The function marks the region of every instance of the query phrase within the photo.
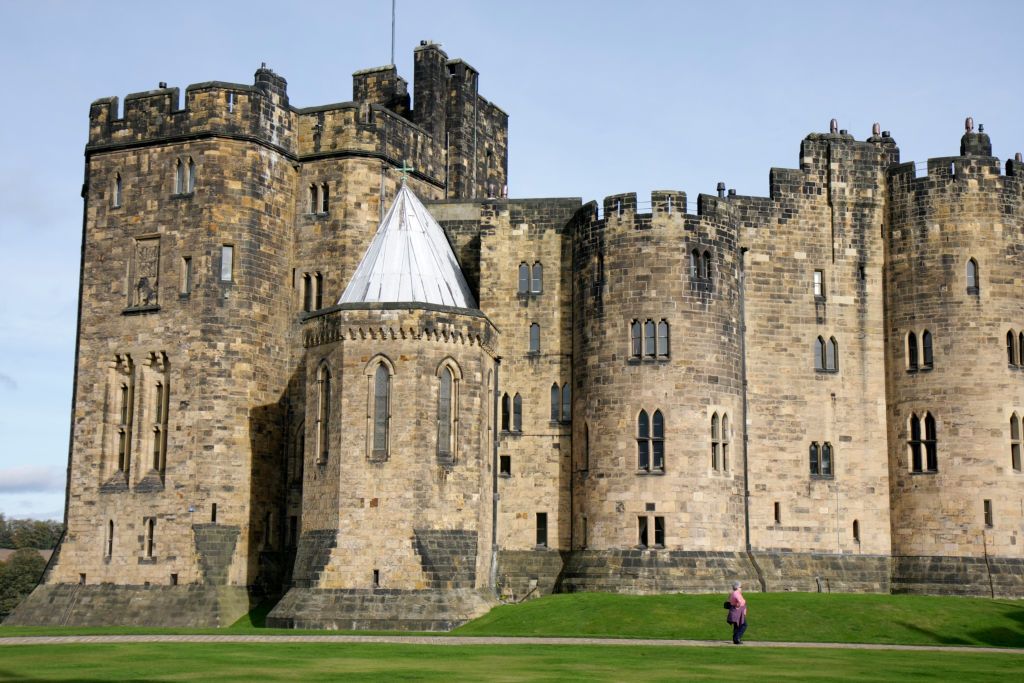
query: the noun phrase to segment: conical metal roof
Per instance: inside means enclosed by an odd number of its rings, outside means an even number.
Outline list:
[[[441,227],[403,181],[393,203],[340,299],[338,304],[382,302],[418,302],[473,309],[477,306],[455,256]]]

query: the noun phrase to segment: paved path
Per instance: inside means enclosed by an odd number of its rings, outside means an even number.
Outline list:
[[[0,637],[0,646],[68,644],[151,643],[351,643],[360,644],[373,643],[427,645],[576,645],[678,647],[734,647],[730,641],[677,640],[649,639],[506,637],[481,637],[397,635],[224,635],[88,635]],[[907,651],[931,651],[1011,654],[1024,655],[1024,648],[967,647],[961,646],[924,646],[877,644],[746,641],[743,647],[766,648],[808,648]]]

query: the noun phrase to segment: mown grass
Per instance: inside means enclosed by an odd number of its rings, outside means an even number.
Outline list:
[[[826,642],[1015,647],[1024,647],[1024,601],[929,596],[779,593],[749,593],[749,628],[746,639],[755,641]],[[507,636],[598,637],[721,640],[730,637],[730,628],[725,622],[724,595],[662,595],[636,596],[592,593],[549,596],[517,605],[499,606],[486,615],[455,630],[452,635],[477,636]],[[262,605],[227,629],[146,628],[133,627],[0,627],[0,637],[39,635],[222,634],[281,634],[324,633],[315,631],[261,628],[270,605]]]
[[[308,644],[280,643],[226,644],[139,643],[28,646],[0,646],[0,680],[35,681],[165,680],[182,681],[322,680],[371,681],[554,681],[585,680],[676,681],[681,680],[732,681],[748,679],[818,681],[919,681],[956,680],[961,682],[1016,678],[1024,667],[1024,656],[1013,654],[774,649],[595,646],[437,646],[366,644]]]
[[[745,639],[775,641],[1024,647],[1024,601],[929,596],[797,593],[747,593],[749,626]],[[501,606],[454,631],[458,635],[569,636],[700,639],[726,639],[732,629],[725,622],[724,595],[665,595],[635,596],[594,593],[549,596],[518,605]]]

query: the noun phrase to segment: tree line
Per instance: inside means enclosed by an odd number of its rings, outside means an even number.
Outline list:
[[[15,519],[6,519],[4,515],[0,512],[0,548],[20,549],[24,548],[41,549],[55,549],[63,530],[63,523],[49,520]]]

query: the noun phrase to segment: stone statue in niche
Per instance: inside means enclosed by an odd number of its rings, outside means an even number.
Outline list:
[[[158,302],[159,238],[153,239],[137,240],[136,245],[133,274],[133,288],[131,305],[136,307],[147,306],[156,306]]]

